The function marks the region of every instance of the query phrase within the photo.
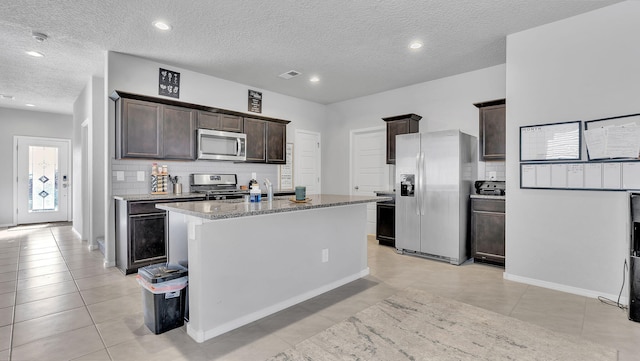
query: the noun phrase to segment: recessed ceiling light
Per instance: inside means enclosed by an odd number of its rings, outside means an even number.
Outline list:
[[[321,79],[317,76],[312,76],[310,79],[310,81],[316,83],[314,82],[319,82],[320,80]]]
[[[33,57],[44,57],[44,54],[40,52],[36,51],[28,51],[25,53]]]
[[[25,104],[25,106],[30,107],[35,107],[35,105],[30,103],[26,103],[28,104]]]
[[[414,49],[418,49],[422,47],[423,45],[422,43],[418,41],[413,41],[415,42],[410,43],[409,48]]]
[[[156,28],[160,30],[167,31],[172,29],[172,26],[162,21],[156,21],[152,23]]]

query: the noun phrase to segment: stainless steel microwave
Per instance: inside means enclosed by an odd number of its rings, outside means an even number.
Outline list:
[[[246,134],[204,129],[197,129],[197,140],[198,154],[197,159],[216,160],[246,161]]]

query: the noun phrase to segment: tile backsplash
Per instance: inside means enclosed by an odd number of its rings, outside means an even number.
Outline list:
[[[506,170],[505,161],[492,161],[488,162],[484,162],[484,180],[491,180],[506,181]]]
[[[278,165],[268,164],[238,163],[219,161],[197,161],[193,162],[173,161],[161,161],[155,161],[159,166],[167,164],[168,172],[171,176],[178,176],[178,183],[182,183],[182,192],[189,192],[189,175],[193,173],[204,173],[237,174],[239,185],[248,184],[251,177],[252,171],[256,173],[257,180],[262,188],[266,177],[275,185],[278,185]],[[112,195],[119,195],[146,194],[151,192],[151,186],[150,177],[153,160],[112,160]],[[171,185],[168,192],[172,191]]]

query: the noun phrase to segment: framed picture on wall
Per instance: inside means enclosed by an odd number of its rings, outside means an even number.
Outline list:
[[[520,127],[520,161],[577,160],[581,160],[581,146],[582,142],[581,125],[581,121],[573,121],[571,122],[558,123],[524,126]]]
[[[161,68],[159,68],[159,83],[158,94],[174,98],[179,98],[180,86],[180,73],[173,71]]]

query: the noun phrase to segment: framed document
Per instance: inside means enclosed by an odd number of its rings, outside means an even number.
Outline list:
[[[604,159],[640,159],[640,113],[630,115],[586,121],[584,133],[587,149],[587,153],[589,160]]]
[[[571,122],[525,126],[520,127],[520,161],[538,161],[561,160],[581,160],[581,121],[573,121]]]

